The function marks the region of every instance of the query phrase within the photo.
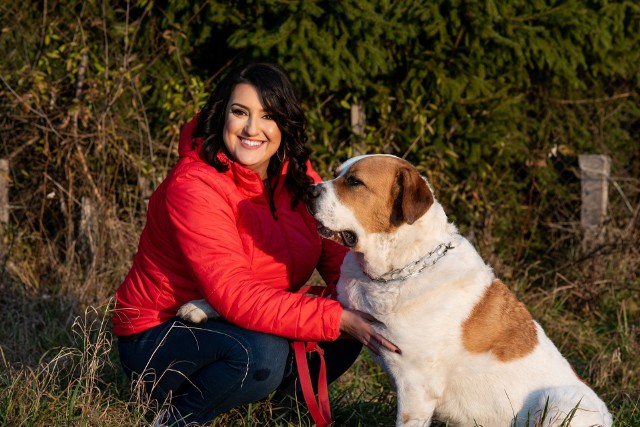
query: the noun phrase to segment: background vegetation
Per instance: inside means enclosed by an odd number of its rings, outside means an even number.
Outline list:
[[[640,426],[640,250],[640,97],[640,6],[636,1],[574,0],[423,0],[419,1],[351,0],[339,1],[304,0],[166,1],[48,1],[0,2],[0,157],[9,160],[10,217],[2,228],[0,309],[0,426],[86,425],[99,426],[137,425],[152,419],[155,409],[122,378],[110,329],[111,296],[128,270],[145,217],[145,200],[175,162],[180,128],[203,104],[209,91],[231,66],[250,60],[266,60],[281,64],[291,75],[308,115],[310,141],[316,168],[326,177],[339,162],[358,152],[384,152],[406,157],[429,177],[449,215],[525,302],[578,371],[605,399],[620,426]],[[395,398],[385,378],[365,354],[354,369],[331,390],[337,425],[394,425]],[[581,244],[578,154],[608,154],[612,159],[609,212],[600,244],[586,251]],[[270,401],[237,409],[218,420],[216,425],[265,425],[279,415]],[[367,114],[364,133],[351,130],[350,106],[361,105]],[[303,406],[292,425],[310,425]]]

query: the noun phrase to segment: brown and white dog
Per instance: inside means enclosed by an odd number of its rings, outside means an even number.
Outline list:
[[[434,417],[449,422],[450,426],[483,426],[487,427],[568,425],[575,426],[611,426],[612,418],[605,405],[591,389],[581,381],[526,308],[494,274],[472,246],[450,222],[426,180],[406,161],[389,155],[358,156],[343,163],[335,179],[315,185],[309,191],[309,210],[319,223],[319,233],[352,248],[343,264],[338,289],[338,297],[343,306],[371,314],[381,322],[379,332],[399,347],[403,354],[384,351],[375,359],[390,376],[397,392],[397,426],[428,426]]]

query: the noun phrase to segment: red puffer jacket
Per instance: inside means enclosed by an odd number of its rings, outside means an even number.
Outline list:
[[[180,160],[149,200],[147,220],[131,270],[116,292],[116,308],[113,318],[115,335],[128,335],[142,332],[173,317],[180,306],[191,300],[204,298],[227,320],[242,327],[298,340],[326,341],[338,338],[342,309],[339,303],[331,299],[310,297],[295,292],[306,283],[316,267],[327,284],[335,286],[346,248],[318,236],[315,222],[302,202],[291,210],[291,196],[284,186],[287,163],[273,191],[277,220],[272,216],[265,188],[258,174],[232,161],[228,172],[220,173],[203,161],[198,154],[201,141],[196,140],[196,149],[192,148],[191,134],[195,126],[196,118],[182,129],[179,151]],[[308,164],[310,175],[316,183],[320,178]]]

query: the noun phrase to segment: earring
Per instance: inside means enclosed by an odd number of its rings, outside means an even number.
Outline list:
[[[282,164],[286,158],[286,151],[285,149],[281,150],[283,151],[283,155],[281,159],[280,156],[280,150],[278,149],[276,153],[278,159]]]

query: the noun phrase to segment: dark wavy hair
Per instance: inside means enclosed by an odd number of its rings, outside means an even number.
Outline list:
[[[198,122],[193,134],[193,138],[203,138],[202,155],[203,160],[220,172],[228,170],[228,165],[218,159],[218,153],[222,151],[230,160],[232,158],[223,141],[223,132],[229,100],[236,85],[243,83],[251,84],[256,90],[263,107],[274,119],[282,135],[279,151],[283,149],[289,165],[285,181],[286,188],[293,194],[292,209],[303,199],[306,190],[311,181],[307,174],[307,167],[306,163],[309,158],[310,150],[307,145],[306,126],[306,119],[295,95],[292,84],[287,75],[279,66],[268,63],[253,63],[233,69],[216,87],[199,115]],[[267,172],[269,181],[278,177],[282,164],[277,155],[273,155],[269,162]]]

